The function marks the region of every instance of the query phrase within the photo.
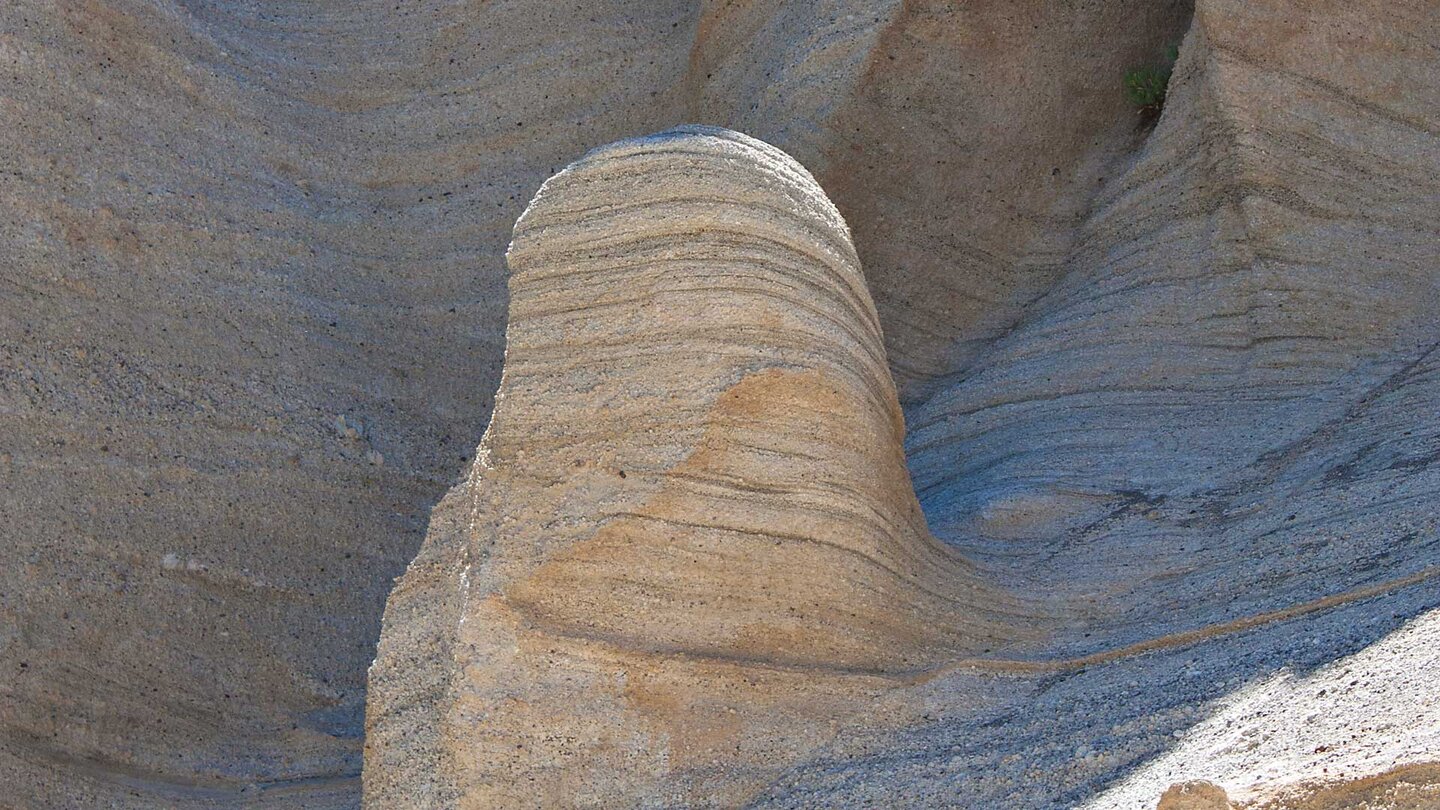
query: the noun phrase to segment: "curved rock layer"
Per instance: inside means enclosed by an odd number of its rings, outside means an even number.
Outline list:
[[[1437,544],[1437,380],[1436,191],[1440,154],[1433,77],[1440,65],[1425,45],[1436,24],[1423,3],[1323,7],[1207,1],[1198,5],[1163,117],[1140,151],[1103,190],[1066,257],[1062,275],[1011,330],[915,410],[908,453],[922,504],[939,536],[978,562],[967,575],[1045,601],[1042,646],[996,637],[988,650],[956,647],[929,658],[923,670],[873,672],[861,711],[829,714],[839,733],[815,736],[793,720],[774,728],[741,722],[743,738],[798,752],[779,775],[732,756],[708,770],[674,769],[667,738],[637,736],[605,750],[646,751],[665,765],[593,768],[573,749],[512,756],[518,770],[479,783],[561,785],[545,801],[782,806],[970,806],[1154,808],[1171,784],[1204,777],[1237,802],[1274,807],[1331,789],[1315,785],[1393,770],[1418,775],[1394,800],[1433,793],[1426,769],[1440,726],[1434,711]],[[621,723],[637,705],[573,687],[573,678],[546,704],[551,725]],[[511,715],[508,699],[483,691],[450,748],[493,764],[499,756],[486,711],[505,706],[504,739],[534,703]],[[673,727],[709,727],[732,706],[694,702],[727,682],[710,672],[667,692]],[[814,707],[834,688],[816,677],[799,690],[768,683],[766,691]],[[595,574],[633,552],[626,543],[566,565]],[[600,618],[597,642],[645,649],[649,635],[617,633]],[[526,604],[560,603],[593,581],[567,572],[566,585]],[[631,677],[632,669],[613,662],[592,684]],[[533,673],[536,664],[493,656],[510,673]],[[658,659],[690,648],[648,644]],[[569,673],[575,653],[546,662]],[[636,600],[622,607],[635,618],[648,606]]]
[[[1431,3],[1204,2],[1198,3],[1160,122],[1128,165],[1105,185],[1065,262],[1064,274],[1006,335],[909,413],[908,457],[921,502],[937,536],[959,549],[995,582],[1027,594],[1050,593],[1069,612],[1044,659],[951,668],[925,686],[931,717],[902,730],[858,731],[769,787],[760,806],[862,806],[902,794],[914,806],[1153,808],[1170,784],[1206,778],[1245,806],[1281,806],[1315,785],[1433,761],[1437,736],[1435,628],[1440,537],[1440,427],[1433,404],[1440,395],[1440,205],[1440,62],[1432,45],[1440,25]]]
[[[1065,153],[1070,159],[1019,172],[1048,184],[1032,202],[1002,205],[1024,217],[1080,205],[1093,192],[1084,166],[1102,165],[1135,138],[1113,78],[1184,27],[1189,4],[1133,0],[1105,4],[829,2],[811,4],[596,0],[577,7],[540,0],[489,2],[342,0],[20,0],[0,4],[0,291],[0,668],[0,778],[20,804],[260,802],[345,805],[357,796],[363,690],[385,593],[423,537],[429,508],[464,468],[485,426],[502,359],[506,301],[503,254],[515,220],[538,184],[587,148],[691,120],[745,128],[821,169],[867,258],[893,356],[949,357],[949,344],[996,335],[1035,285],[1024,285],[973,335],[968,314],[908,329],[914,308],[938,300],[940,257],[978,231],[968,225],[997,193],[1009,201],[1018,181],[974,182],[1017,154]],[[956,257],[956,288],[1009,275],[1005,264]],[[926,361],[902,376],[925,380],[956,365]],[[1076,43],[1103,30],[1106,46],[1048,47],[1053,37]],[[1013,151],[1017,138],[1052,131],[1058,140]],[[905,230],[946,235],[910,252]],[[1072,78],[1058,107],[1049,71]],[[983,113],[1003,97],[1014,120]]]
[[[1084,3],[1026,0],[1007,2],[720,2],[704,3],[686,73],[687,119],[740,129],[786,150],[812,169],[850,224],[886,333],[888,356],[904,402],[920,402],[944,376],[966,369],[981,350],[1019,321],[1025,308],[1065,274],[1065,257],[1096,194],[1140,139],[1137,117],[1115,86],[1127,69],[1158,60],[1167,45],[1183,38],[1193,5],[1189,0]]]
[[[1104,596],[1102,609],[1143,637],[1310,599],[1434,565],[1433,413],[1421,404],[1433,394],[1440,301],[1440,142],[1439,60],[1424,42],[1440,28],[1428,3],[1343,4],[1209,2],[1199,3],[1159,126],[1125,172],[1102,194],[1067,262],[1068,274],[965,374],[912,412],[908,450],[918,492],[938,534],[980,559],[992,558],[1034,586],[1071,579]],[[1175,571],[1164,582],[1142,583],[1159,571]]]
[[[969,559],[960,578],[1026,597],[1052,635],[904,677],[863,621],[830,637],[854,667],[883,663],[875,688],[775,686],[779,696],[837,694],[837,711],[787,716],[754,740],[820,739],[840,715],[858,719],[765,788],[756,804],[1068,807],[1152,807],[1169,783],[1205,778],[1249,802],[1290,778],[1369,774],[1425,756],[1396,745],[1392,725],[1430,733],[1436,667],[1408,619],[1435,606],[1438,361],[1434,280],[1440,114],[1433,8],[1421,0],[1116,2],[635,2],[290,0],[15,0],[0,12],[0,688],[0,803],[22,807],[353,806],[358,800],[364,685],[386,591],[422,539],[430,507],[471,458],[500,376],[506,301],[503,254],[514,221],[539,183],[587,148],[693,120],[763,136],[809,165],[851,225],[910,421],[909,468],[934,535]],[[1265,708],[1246,716],[1222,772],[1202,724],[1250,684],[1334,665],[1337,684],[1291,694],[1285,726]],[[1190,30],[1165,114],[1151,133],[1126,106],[1117,81]],[[699,706],[675,737],[701,753],[737,702],[764,708],[769,683],[751,679],[712,713]],[[385,676],[385,701],[433,702],[446,668],[418,661],[407,678]],[[1244,757],[1263,736],[1304,741],[1277,774]],[[429,516],[432,536],[461,536],[470,508],[451,497]],[[459,604],[396,596],[426,633]],[[406,582],[447,581],[445,545],[432,543]],[[672,803],[702,794],[699,756],[681,764]],[[615,602],[598,644],[644,646],[614,621]],[[679,626],[654,636],[676,646],[717,644]],[[644,692],[672,708],[698,699],[694,688]],[[783,672],[806,672],[822,651],[802,649]],[[1352,720],[1344,733],[1304,721],[1311,714]],[[414,641],[414,654],[449,656],[448,646]],[[555,582],[581,580],[576,557]],[[584,616],[547,617],[571,631]]]
[[[495,411],[469,482],[451,491],[439,512],[469,516],[441,522],[392,597],[372,683],[367,733],[366,800],[377,806],[672,803],[734,805],[802,753],[827,739],[862,695],[894,677],[1038,631],[1018,601],[981,586],[967,564],[929,537],[901,455],[903,426],[875,315],[843,220],[802,166],[775,148],[728,130],[683,128],[598,149],[547,182],[520,220],[509,252],[511,306],[505,368]],[[413,683],[433,685],[417,706]]]

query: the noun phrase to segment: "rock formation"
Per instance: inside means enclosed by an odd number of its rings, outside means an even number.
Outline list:
[[[598,149],[547,182],[518,222],[508,257],[512,272],[506,362],[495,411],[470,479],[447,496],[417,565],[396,587],[371,684],[366,798],[375,806],[501,806],[534,803],[734,805],[748,798],[758,784],[831,735],[856,704],[893,678],[1039,630],[1020,601],[982,587],[968,565],[929,536],[900,452],[904,429],[875,314],[844,222],[804,168],[773,147],[726,130],[683,128]]]
[[[1154,807],[1171,785],[1208,780],[1240,807],[1296,796],[1425,796],[1440,722],[1434,714],[1437,529],[1440,80],[1436,16],[1427,0],[1115,0],[1111,2],[596,2],[16,0],[0,12],[0,807],[354,807],[359,801],[366,679],[392,578],[402,573],[374,682],[368,789],[482,797],[539,779],[559,795],[580,781],[594,800],[824,806]],[[490,463],[440,499],[473,459],[501,374],[508,306],[503,255],[516,219],[541,183],[587,149],[691,121],[739,129],[787,151],[808,167],[850,226],[857,255],[814,259],[874,294],[875,308],[821,296],[831,309],[741,303],[716,290],[648,328],[706,333],[773,314],[742,341],[750,359],[657,345],[612,382],[645,380],[643,409],[583,381],[593,370],[561,345],[513,353]],[[476,758],[510,732],[445,725],[491,710],[484,684],[513,683],[515,696],[578,694],[538,676],[535,649],[482,660],[483,644],[503,643],[460,617],[498,608],[458,597],[503,592],[514,638],[569,637],[554,672],[648,673],[583,693],[598,701],[507,707],[503,723],[567,722],[585,733],[537,743],[527,726],[486,774]],[[1127,109],[1118,78],[1183,39],[1169,100],[1153,130]],[[517,292],[517,328],[574,330],[576,345],[631,331],[607,310],[568,315]],[[544,256],[542,221],[574,215],[539,205],[515,246],[519,274],[584,263]],[[825,204],[764,229],[787,244],[843,243]],[[457,588],[464,538],[535,538]],[[834,539],[832,550],[783,546],[723,567],[712,548],[737,549],[765,532]],[[655,541],[663,520],[695,518],[679,546],[712,565],[680,565]],[[835,464],[779,465],[799,434],[831,448]],[[789,169],[780,185],[725,181],[726,194],[814,193]],[[504,490],[563,522],[475,506]],[[601,434],[638,411],[652,430],[629,445]],[[754,172],[789,164],[762,147],[733,139]],[[901,470],[885,357],[909,428]],[[595,195],[649,188],[639,174],[608,176]],[[747,402],[823,403],[824,421],[797,407],[753,412]],[[668,586],[697,591],[656,611],[645,596]],[[623,763],[594,746],[629,729]],[[787,554],[844,576],[800,578]],[[543,753],[604,770],[592,780]],[[561,473],[567,448],[592,454]],[[883,588],[849,611],[855,589]]]

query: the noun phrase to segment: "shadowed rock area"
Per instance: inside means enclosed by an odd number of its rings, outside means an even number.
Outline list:
[[[375,806],[645,805],[1155,808],[1163,796],[1246,807],[1427,806],[1440,742],[1435,634],[1440,373],[1440,19],[1426,0],[1114,2],[492,2],[336,0],[21,0],[0,5],[0,787],[2,807],[357,807],[365,790]],[[1119,79],[1182,42],[1163,115],[1147,123],[1126,105]],[[589,149],[688,122],[740,129],[794,156],[734,134],[696,129],[600,150],[552,182],[517,226],[537,187]]]

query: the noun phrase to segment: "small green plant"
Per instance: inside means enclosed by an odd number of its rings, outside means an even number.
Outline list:
[[[1126,96],[1138,109],[1142,114],[1149,116],[1157,116],[1163,108],[1169,83],[1178,54],[1178,46],[1172,45],[1166,49],[1164,64],[1157,66],[1145,66],[1128,71],[1123,79]]]

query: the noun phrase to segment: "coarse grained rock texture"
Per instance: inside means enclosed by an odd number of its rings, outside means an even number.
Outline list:
[[[503,253],[516,218],[541,182],[591,147],[691,120],[741,129],[785,149],[811,170],[850,224],[910,426],[905,455],[930,531],[962,556],[974,587],[1020,600],[1039,631],[910,676],[883,669],[863,694],[836,688],[850,725],[770,779],[773,741],[825,737],[798,720],[782,720],[713,784],[781,806],[1154,807],[1170,784],[1210,779],[1238,803],[1262,803],[1296,780],[1322,785],[1435,758],[1433,623],[1436,546],[1436,341],[1437,15],[1425,0],[885,2],[490,2],[339,0],[17,0],[0,5],[0,679],[0,804],[20,807],[353,806],[359,802],[362,705],[384,597],[425,534],[458,536],[470,514],[452,498],[428,510],[471,460],[500,377],[506,310]],[[1118,77],[1185,37],[1169,104],[1153,131],[1127,110]],[[686,719],[685,751],[702,753],[729,713],[694,708],[674,673],[653,711]],[[385,685],[426,706],[442,667],[422,663]],[[660,804],[713,789],[694,758]],[[1285,696],[1286,712],[1247,707],[1253,690]],[[439,597],[406,608],[436,618],[462,607]],[[732,701],[796,695],[795,679]],[[1315,687],[1285,693],[1276,678]]]
[[[362,694],[385,593],[421,541],[430,507],[464,468],[485,426],[502,358],[506,300],[502,256],[515,219],[540,182],[590,147],[691,120],[745,128],[830,171],[831,186],[863,166],[897,173],[839,194],[866,250],[886,244],[915,212],[978,210],[981,195],[1021,193],[1017,184],[942,183],[963,197],[941,203],[899,193],[908,162],[929,178],[953,165],[963,182],[1035,122],[981,115],[1002,82],[1035,120],[1071,123],[1075,154],[1119,154],[1134,138],[1112,77],[1184,27],[1189,4],[1148,0],[1055,8],[1049,2],[990,4],[639,2],[288,0],[18,0],[0,5],[0,199],[4,208],[0,316],[0,512],[4,523],[0,639],[0,768],[16,803],[258,803],[347,804],[358,794]],[[1041,101],[1056,85],[1039,71],[1015,75],[1000,50],[1022,42],[1067,66],[1066,110]],[[1115,31],[1107,43],[1068,52],[1037,44],[1072,31]],[[959,87],[951,68],[988,54],[988,72]],[[963,156],[940,157],[931,145],[967,131]],[[869,187],[891,189],[873,216],[856,216]],[[894,267],[896,284],[881,288],[883,318],[905,317],[886,301],[908,278]],[[1089,196],[1064,163],[1056,187]],[[909,129],[860,130],[906,117]],[[929,300],[921,285],[898,299]]]
[[[420,561],[396,586],[371,683],[367,727],[367,801],[376,806],[496,806],[565,803],[735,805],[828,736],[887,679],[1039,631],[1022,601],[982,587],[966,563],[929,536],[901,455],[903,425],[875,314],[845,224],[808,172],[778,149],[725,129],[683,128],[598,149],[547,182],[518,222],[508,256],[511,272],[506,362],[495,411],[470,479],[447,494]]]

